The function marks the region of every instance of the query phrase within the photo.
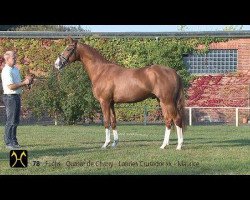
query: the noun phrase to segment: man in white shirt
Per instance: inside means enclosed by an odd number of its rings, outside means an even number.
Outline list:
[[[5,128],[4,140],[7,148],[11,149],[20,148],[20,144],[19,146],[16,136],[16,132],[19,122],[21,106],[20,95],[22,91],[22,87],[27,85],[30,84],[30,80],[28,79],[23,80],[25,81],[21,81],[21,78],[19,70],[15,65],[16,63],[16,55],[14,51],[8,51],[4,54],[5,64],[5,65],[2,71],[1,75],[3,91],[3,100],[6,110],[6,114],[7,118]]]

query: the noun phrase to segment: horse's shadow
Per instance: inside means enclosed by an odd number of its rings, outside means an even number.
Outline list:
[[[127,144],[125,145],[124,146],[150,146],[150,143],[153,142],[159,142],[162,140],[121,140],[123,141],[119,141],[118,146],[115,148],[111,148],[113,149],[115,149],[120,148],[118,147],[122,145],[122,147],[124,142],[125,143]],[[100,147],[105,143],[103,142],[81,142],[82,145],[98,145],[96,144],[100,145]],[[112,144],[112,140],[111,142],[110,146]],[[147,144],[144,143],[147,142]],[[99,148],[97,147],[96,147],[97,149]]]
[[[120,140],[118,147],[124,143],[125,143],[125,146],[149,146],[153,144],[154,143],[159,143],[159,145],[164,141],[161,139],[153,139],[149,140],[141,139],[143,140],[139,139],[138,140],[132,139],[134,140]],[[100,144],[101,145],[104,143],[102,142],[81,142],[81,144],[86,145]],[[186,139],[185,140],[185,144],[190,144],[191,142],[189,141],[202,139],[204,138],[188,138]],[[177,138],[173,138],[172,140],[171,138],[169,139],[170,145],[175,144],[173,145],[177,144]]]
[[[105,142],[80,142],[81,147],[70,147],[66,148],[62,147],[54,148],[50,148],[38,150],[28,150],[30,155],[32,155],[32,158],[36,158],[44,156],[60,156],[73,155],[79,152],[80,153],[84,152],[85,153],[90,153],[111,149],[118,149],[116,150],[126,147],[131,147],[131,146],[135,147],[148,146],[152,146],[154,142],[159,142],[160,145],[161,140],[123,140],[121,141],[120,141],[117,147],[113,148],[110,146],[105,149],[101,148],[104,143]],[[27,149],[31,147],[48,146],[50,145],[43,145],[40,144],[36,145],[26,145]],[[125,143],[124,145],[122,144]]]

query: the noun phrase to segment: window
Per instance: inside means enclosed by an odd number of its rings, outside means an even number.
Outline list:
[[[237,70],[237,50],[235,49],[217,49],[215,50],[210,50],[206,53],[204,54],[200,54],[196,53],[184,55],[184,62],[189,72],[195,74],[207,74],[220,73],[224,73],[233,72]]]

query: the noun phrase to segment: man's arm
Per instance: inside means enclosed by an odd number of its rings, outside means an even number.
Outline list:
[[[7,85],[9,86],[7,87],[11,90],[15,90],[21,87],[28,85],[30,83],[29,79],[26,79],[20,83],[14,84]]]

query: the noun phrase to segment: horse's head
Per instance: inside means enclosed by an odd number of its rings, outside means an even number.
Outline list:
[[[61,54],[60,54],[55,62],[55,68],[60,69],[61,69],[72,62],[74,62],[77,58],[77,51],[76,53],[77,45],[77,40],[74,40],[70,37],[67,38],[69,39],[70,43]]]

